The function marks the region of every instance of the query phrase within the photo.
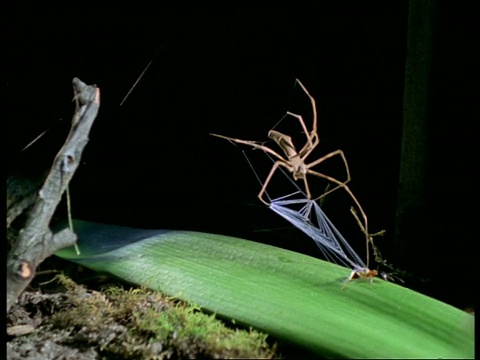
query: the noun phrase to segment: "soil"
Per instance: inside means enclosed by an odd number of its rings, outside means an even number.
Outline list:
[[[131,288],[121,283],[112,283],[112,279],[105,279],[80,267],[77,271],[85,284],[79,285],[66,275],[47,273],[36,278],[29,289],[22,294],[7,316],[7,358],[12,360],[19,359],[73,359],[77,360],[90,359],[172,359],[195,358],[280,358],[276,344],[265,335],[250,329],[232,328],[232,324],[226,324],[211,315],[204,314],[199,308],[146,289]]]
[[[32,289],[24,292],[19,298],[17,303],[7,316],[7,359],[75,359],[79,360],[88,359],[100,359],[107,358],[107,354],[102,350],[102,346],[116,338],[120,339],[126,334],[126,327],[119,324],[106,324],[101,328],[95,329],[85,326],[80,328],[71,325],[63,327],[56,326],[53,320],[55,315],[72,306],[76,297],[66,291],[49,294],[42,293],[41,291]],[[88,291],[85,291],[84,296],[88,296]]]

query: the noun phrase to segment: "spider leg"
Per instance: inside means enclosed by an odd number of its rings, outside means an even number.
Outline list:
[[[296,83],[298,83],[303,91],[308,97],[311,103],[313,115],[313,119],[312,130],[308,132],[305,122],[301,116],[297,114],[288,111],[284,117],[288,115],[295,117],[299,122],[307,139],[307,143],[303,147],[298,153],[304,160],[319,143],[319,138],[317,132],[317,116],[315,99],[313,98],[305,87],[300,81],[299,79],[296,79]]]
[[[311,134],[311,138],[313,139],[313,142],[311,147],[307,147],[308,143],[299,151],[299,156],[303,159],[301,160],[305,160],[316,147],[319,143],[319,138],[317,134],[315,133],[316,134]]]
[[[311,195],[308,183],[307,178],[306,176],[303,176],[304,183],[307,197],[308,201],[309,200],[311,199]]]
[[[344,163],[347,175],[347,179],[343,182],[338,181],[340,180],[335,179],[335,181],[328,179],[332,181],[337,184],[337,186],[329,190],[318,197],[315,200],[321,199],[322,198],[341,187],[347,184],[351,179],[349,168],[346,158],[342,150],[337,150],[327,154],[311,163],[306,165],[307,171],[311,171],[315,173],[311,168],[325,161],[326,160],[338,155],[341,157]],[[325,177],[326,175],[321,174]],[[302,159],[305,159],[306,155],[305,157]]]
[[[279,166],[283,166],[284,167],[289,171],[291,171],[291,167],[286,163],[284,159],[275,162],[272,167],[269,174],[266,179],[263,185],[261,190],[258,195],[258,197],[262,202],[268,206],[269,204],[268,202],[263,199],[263,195],[266,191],[268,185],[273,175]]]
[[[364,221],[365,234],[366,240],[367,252],[366,256],[366,260],[367,268],[369,265],[369,249],[370,237],[368,233],[368,220],[363,208],[346,183],[350,180],[349,178],[346,182],[342,182],[330,176],[314,171],[310,169],[307,169],[307,173],[323,178],[337,184],[337,186],[329,191],[316,198],[315,200],[321,199],[328,194],[337,189],[342,188],[348,193],[358,208]],[[310,168],[310,165],[306,166]]]
[[[251,146],[255,148],[260,149],[270,154],[278,159],[282,161],[284,161],[283,157],[273,150],[269,148],[261,143],[257,141],[243,140],[228,137],[221,135],[211,133],[210,135],[228,140],[229,141],[238,143]]]
[[[307,129],[304,121],[301,115],[295,114],[291,112],[288,111],[286,114],[294,117],[298,120],[307,139],[307,143],[304,146],[299,152],[299,153],[302,157],[307,149],[309,154],[318,144],[318,135],[314,132],[310,133]]]
[[[300,86],[304,92],[309,98],[312,106],[313,116],[313,122],[312,131],[309,133],[312,134],[317,134],[317,119],[316,104],[315,100],[310,94],[303,84],[301,82],[299,79],[296,79],[296,81]]]
[[[342,150],[336,150],[307,165],[307,172],[326,179],[337,184],[337,186],[324,193],[320,196],[314,200],[318,200],[324,197],[334,191],[340,188],[344,188],[350,196],[354,201],[361,213],[363,219],[364,219],[366,238],[367,236],[367,244],[369,239],[368,230],[368,220],[366,215],[362,207],[359,202],[350,189],[347,184],[351,179],[349,168],[346,158]],[[347,179],[343,182],[324,174],[311,170],[311,168],[336,155],[339,155],[342,159],[344,163],[347,175]],[[368,263],[368,253],[367,255],[367,265]]]

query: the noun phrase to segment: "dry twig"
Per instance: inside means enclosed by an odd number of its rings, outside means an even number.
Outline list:
[[[87,85],[77,78],[72,80],[75,97],[76,109],[72,121],[70,132],[63,146],[58,153],[55,158],[50,171],[44,183],[28,216],[27,220],[7,258],[7,313],[18,297],[34,277],[37,266],[48,257],[60,249],[72,245],[76,242],[76,235],[68,228],[53,234],[49,227],[51,219],[61,199],[62,195],[78,166],[80,162],[82,152],[88,141],[89,132],[98,112],[100,104],[100,91],[96,86]]]

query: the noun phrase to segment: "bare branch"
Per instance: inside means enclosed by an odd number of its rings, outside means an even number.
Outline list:
[[[65,143],[54,159],[51,169],[44,183],[28,216],[25,226],[19,233],[18,239],[8,255],[7,262],[7,313],[19,295],[28,285],[34,276],[37,266],[44,260],[60,249],[74,244],[77,236],[67,228],[55,234],[52,233],[49,227],[51,219],[61,199],[62,195],[76,170],[79,164],[83,150],[87,143],[90,130],[99,110],[100,102],[100,90],[94,85],[87,85],[77,78],[72,80],[75,97],[76,108],[72,121],[71,128]]]

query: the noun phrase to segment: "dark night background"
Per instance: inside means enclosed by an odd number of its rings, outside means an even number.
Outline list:
[[[371,231],[388,230],[385,236],[376,240],[387,258],[409,268],[409,259],[396,259],[393,247],[401,142],[408,11],[406,2],[396,1],[385,6],[372,3],[353,6],[333,5],[305,8],[216,11],[212,9],[159,9],[148,16],[91,15],[86,18],[61,15],[38,16],[32,11],[13,13],[8,22],[8,95],[7,150],[8,171],[26,162],[30,170],[47,169],[67,135],[73,110],[71,80],[74,76],[101,88],[101,106],[80,166],[71,184],[73,214],[76,218],[135,227],[195,230],[237,236],[321,256],[316,246],[261,204],[256,197],[260,187],[241,152],[242,148],[208,135],[212,132],[242,139],[266,140],[266,134],[288,110],[302,114],[309,125],[312,111],[294,79],[299,78],[316,100],[321,144],[309,160],[339,148],[345,150],[352,176],[351,187],[369,216]],[[470,73],[476,58],[472,9],[439,3],[434,47],[433,78],[434,83],[429,198],[433,206],[425,224],[435,241],[435,247],[413,249],[416,273],[406,285],[462,308],[472,304],[473,298],[476,235],[471,228],[477,219],[472,209],[475,165],[468,160],[474,151],[473,122],[478,119],[478,92]],[[333,214],[350,207],[349,199],[339,192],[332,194],[326,205]],[[359,233],[347,210],[348,224],[340,217],[336,224],[347,235]],[[152,57],[152,65],[121,107],[120,103]],[[19,155],[21,149],[45,129],[50,129],[38,143]]]

